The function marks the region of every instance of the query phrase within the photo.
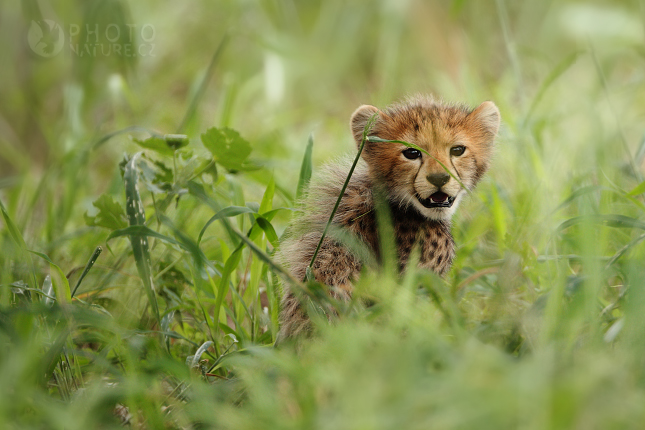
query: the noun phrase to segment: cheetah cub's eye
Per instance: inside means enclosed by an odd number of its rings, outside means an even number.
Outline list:
[[[409,159],[416,159],[420,157],[421,157],[421,152],[418,150],[412,148],[408,148],[402,152],[405,157]]]
[[[458,145],[460,146],[455,146],[450,149],[450,152],[451,156],[462,156],[466,149],[465,146]]]

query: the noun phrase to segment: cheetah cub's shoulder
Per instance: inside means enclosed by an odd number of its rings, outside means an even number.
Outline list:
[[[466,192],[459,183],[472,190],[489,167],[494,140],[500,124],[500,112],[493,102],[486,101],[473,110],[463,105],[445,104],[428,97],[418,96],[382,110],[370,105],[360,106],[351,117],[350,128],[357,146],[361,144],[364,130],[371,117],[376,117],[369,135],[386,140],[397,140],[412,143],[428,152],[432,156],[398,143],[366,141],[360,162],[352,176],[333,221],[336,228],[344,229],[363,242],[379,259],[378,238],[374,207],[374,193],[377,188],[385,192],[390,204],[400,269],[404,269],[414,244],[418,243],[421,250],[419,266],[443,275],[450,269],[454,255],[454,244],[450,229],[450,219]],[[297,279],[304,279],[306,270],[349,171],[349,163],[336,162],[325,167],[322,174],[313,180],[303,205],[305,211],[292,222],[289,235],[280,247],[278,258]],[[353,282],[360,272],[363,263],[359,257],[332,237],[325,237],[312,269],[316,280],[329,286],[338,297],[350,298]],[[309,321],[297,298],[285,284],[280,318],[282,338],[311,330]]]

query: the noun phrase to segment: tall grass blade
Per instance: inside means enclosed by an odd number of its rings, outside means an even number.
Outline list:
[[[624,150],[628,159],[628,163],[633,175],[638,181],[642,181],[643,179],[642,175],[635,161],[636,158],[632,156],[622,125],[621,119],[614,106],[610,93],[608,83],[595,51],[594,47],[589,40],[589,45],[596,71],[600,80],[601,85],[603,89],[609,109],[614,117],[618,134]]]
[[[259,213],[263,214],[272,210],[273,204],[273,200],[275,193],[275,180],[272,174],[271,177],[263,195],[262,201],[261,201],[259,209]]]
[[[32,288],[38,288],[38,284],[36,279],[36,275],[34,265],[31,256],[27,251],[27,246],[23,237],[19,229],[13,221],[9,215],[4,205],[0,199],[0,209],[6,227],[8,231],[10,236],[21,253],[26,253],[31,269],[32,284]]]
[[[225,262],[218,288],[214,293],[216,297],[213,319],[215,325],[219,327],[220,321],[220,312],[226,295],[228,291],[229,281],[231,275],[239,263],[242,255],[243,246],[241,243],[233,252]],[[215,285],[214,281],[209,274],[209,278],[211,285]]]
[[[18,228],[13,221],[7,212],[4,204],[0,200],[0,210],[1,210],[5,225],[11,237],[17,246],[23,251],[27,250],[27,247],[23,237]]]
[[[211,60],[204,76],[193,98],[190,103],[186,112],[177,130],[177,134],[182,134],[192,118],[199,103],[204,95],[212,74],[214,73],[215,67],[230,37],[226,34],[222,39],[211,59]]]
[[[529,108],[524,121],[528,123],[536,108],[551,85],[575,63],[582,53],[583,52],[574,52],[568,56],[563,60],[549,73],[540,86]]]
[[[138,272],[142,282],[155,318],[161,327],[161,320],[151,268],[150,255],[148,241],[146,236],[131,234],[129,236]],[[145,214],[143,206],[137,186],[138,176],[137,161],[141,155],[141,151],[132,157],[126,164],[123,177],[126,197],[126,212],[130,226],[136,228],[140,228],[145,226]]]
[[[102,251],[102,248],[99,246],[97,246],[85,267],[74,288],[72,291],[71,296],[73,298],[81,283],[85,277],[89,272],[95,263]]]
[[[313,133],[309,135],[309,136],[304,156],[302,161],[296,193],[296,201],[300,200],[303,195],[307,185],[311,178],[313,170],[312,160],[313,144],[314,142]]]
[[[285,278],[288,282],[304,291],[307,291],[306,286],[296,279],[286,270],[272,260],[270,256],[256,245],[250,237],[248,237],[236,229],[232,229],[234,232],[250,250],[258,256],[264,263],[268,265],[271,270]]]
[[[379,114],[373,114],[366,123],[363,133],[360,146],[359,146],[357,154],[349,171],[346,179],[340,192],[333,209],[310,262],[306,270],[306,273],[304,281],[313,281],[312,268],[329,228],[332,223],[346,189],[357,164],[361,156],[365,144],[368,139],[368,134],[371,130]]]

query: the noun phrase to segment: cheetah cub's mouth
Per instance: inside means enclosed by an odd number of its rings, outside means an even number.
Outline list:
[[[455,199],[455,197],[447,195],[448,194],[439,191],[432,194],[427,198],[424,199],[417,195],[417,198],[422,205],[427,208],[446,207],[446,208],[451,207]]]

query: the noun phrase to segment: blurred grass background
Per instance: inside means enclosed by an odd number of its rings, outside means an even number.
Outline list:
[[[4,206],[0,236],[0,420],[6,428],[112,428],[124,422],[138,428],[409,428],[636,429],[645,427],[645,321],[643,165],[645,154],[645,3],[641,0],[584,1],[339,1],[164,1],[23,1],[0,5],[0,200]],[[289,220],[293,203],[308,135],[314,133],[313,167],[355,150],[347,125],[352,111],[363,102],[383,106],[418,92],[472,105],[491,99],[501,108],[503,122],[492,169],[472,197],[459,208],[453,229],[458,248],[455,266],[444,282],[419,271],[400,278],[367,272],[357,289],[377,301],[378,307],[343,309],[340,323],[320,325],[316,338],[274,349],[278,288],[274,267],[234,232],[246,232],[258,249],[269,254]],[[150,263],[142,263],[127,238],[106,238],[129,223],[123,208],[135,197],[123,186],[126,172],[140,172],[139,191],[148,226],[161,236],[150,239]],[[211,127],[236,129],[252,149],[246,168],[234,168],[202,144],[201,135]],[[43,18],[58,23],[64,41],[55,55],[45,59],[27,36]],[[142,159],[131,158],[149,132],[187,134],[190,144],[173,152],[146,149]],[[97,245],[105,248],[70,304],[65,302]],[[155,288],[154,301],[147,295],[139,264],[148,264]],[[204,227],[216,210],[229,207],[237,214]],[[99,222],[102,195],[114,203],[101,206],[114,222]],[[136,56],[118,55],[113,46],[131,46]],[[51,262],[27,250],[45,253]]]

